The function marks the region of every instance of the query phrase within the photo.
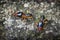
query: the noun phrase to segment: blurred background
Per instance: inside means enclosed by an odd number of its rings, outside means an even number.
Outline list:
[[[0,40],[60,40],[60,0],[0,0]],[[45,15],[45,16],[49,21],[46,27],[45,26],[45,30],[40,33],[37,33],[36,29],[36,25],[35,27],[34,22],[38,22],[41,15]],[[15,18],[11,15],[17,11],[21,11],[27,14],[28,13],[34,14],[32,15],[35,17],[33,22],[31,19],[29,22],[25,22],[23,21],[19,18]],[[27,24],[27,25],[24,24],[28,23]],[[28,29],[26,29],[27,26]]]

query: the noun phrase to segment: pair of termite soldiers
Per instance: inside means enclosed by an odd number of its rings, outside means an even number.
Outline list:
[[[48,21],[45,17],[46,16],[42,15],[39,21],[36,25],[37,27],[38,32],[39,31],[43,30],[46,25]],[[22,18],[23,19],[33,19],[33,15],[31,14],[26,14],[22,12],[16,12],[18,13],[14,13],[13,16]]]
[[[37,25],[37,30],[40,31],[44,30],[44,29],[46,26],[48,22],[48,20],[44,17],[46,16],[42,15],[39,21],[36,25]]]

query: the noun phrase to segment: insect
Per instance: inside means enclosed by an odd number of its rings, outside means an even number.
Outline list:
[[[33,21],[33,15],[31,14],[26,14],[22,12],[19,12],[12,14],[13,16],[21,18],[24,20],[25,19],[32,19]]]

